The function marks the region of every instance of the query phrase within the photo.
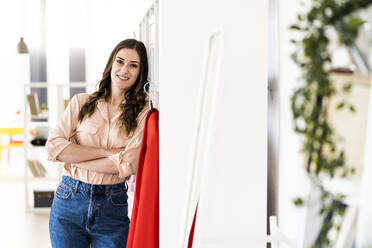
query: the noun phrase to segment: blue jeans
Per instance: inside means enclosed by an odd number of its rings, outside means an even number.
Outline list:
[[[51,209],[49,227],[51,243],[53,248],[86,248],[90,247],[97,248],[125,248],[126,246],[130,221],[128,217],[127,191],[127,187],[125,182],[113,185],[96,185],[84,183],[64,175],[57,189]]]

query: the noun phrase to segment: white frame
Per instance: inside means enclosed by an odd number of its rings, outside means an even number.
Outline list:
[[[189,236],[196,208],[201,192],[201,185],[206,173],[205,171],[207,166],[208,156],[202,156],[200,151],[203,147],[202,143],[204,143],[206,152],[210,146],[212,129],[211,125],[213,121],[215,113],[215,108],[209,109],[207,105],[211,106],[215,105],[218,86],[218,77],[220,69],[220,62],[223,51],[223,31],[222,27],[219,27],[209,35],[206,52],[203,65],[203,69],[199,93],[198,108],[196,112],[196,118],[193,138],[190,170],[186,198],[184,221],[182,224],[183,231],[181,236],[180,247],[186,248],[188,246]],[[216,61],[216,73],[214,82],[208,80],[210,65],[212,54],[212,46],[214,41],[219,38],[220,40],[217,48]],[[211,112],[209,121],[203,118],[208,110]],[[197,230],[198,223],[198,219],[196,219],[195,226],[195,230]],[[212,92],[208,92],[208,89],[212,89]],[[194,243],[196,238],[194,235]],[[208,152],[203,153],[208,155]]]

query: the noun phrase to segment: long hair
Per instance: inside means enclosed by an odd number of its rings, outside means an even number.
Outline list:
[[[127,134],[135,130],[138,124],[136,118],[146,104],[147,100],[147,96],[144,91],[144,86],[147,82],[148,74],[148,61],[146,49],[143,43],[134,39],[127,39],[122,41],[115,47],[111,53],[103,73],[102,79],[98,83],[98,90],[90,95],[86,103],[82,107],[79,113],[78,120],[82,121],[86,115],[90,117],[96,109],[98,100],[103,99],[107,100],[111,94],[111,71],[114,59],[119,51],[124,48],[133,49],[137,52],[140,58],[140,71],[136,81],[124,94],[125,102],[119,106],[122,111],[120,119],[123,127],[125,127]]]

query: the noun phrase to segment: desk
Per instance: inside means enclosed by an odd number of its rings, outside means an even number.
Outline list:
[[[23,127],[19,127],[11,128],[7,127],[5,128],[0,128],[0,137],[2,137],[2,135],[8,135],[10,136],[9,143],[5,145],[1,144],[0,145],[0,160],[1,160],[3,153],[3,149],[8,149],[8,154],[7,163],[9,166],[10,154],[10,148],[17,147],[23,147],[24,143],[23,141],[13,140],[13,135],[20,135],[24,134],[24,129]],[[0,165],[1,167],[1,162]]]
[[[17,127],[15,128],[0,128],[0,135],[8,135],[10,136],[10,140],[9,143],[23,143],[23,141],[14,141],[13,139],[13,135],[19,135],[24,134],[24,128]]]

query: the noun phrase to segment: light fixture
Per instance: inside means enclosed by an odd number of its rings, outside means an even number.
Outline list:
[[[24,39],[25,38],[21,37],[20,40],[17,45],[17,53],[22,54],[28,54],[29,52],[28,48],[25,42],[24,43]]]

